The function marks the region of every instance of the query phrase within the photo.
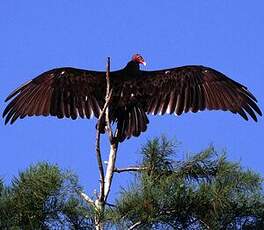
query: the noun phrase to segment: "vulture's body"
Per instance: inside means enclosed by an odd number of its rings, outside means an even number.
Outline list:
[[[256,112],[261,116],[262,114],[256,103],[256,98],[250,93],[246,87],[222,74],[214,69],[202,66],[185,66],[176,68],[154,71],[141,71],[139,65],[145,63],[142,57],[138,54],[133,56],[132,60],[123,69],[111,72],[110,75],[111,87],[113,92],[109,106],[110,118],[112,122],[117,122],[118,138],[120,142],[132,136],[138,136],[147,129],[148,120],[147,115],[149,113],[156,115],[166,113],[180,115],[184,112],[194,112],[206,110],[227,110],[233,113],[237,113],[247,120],[249,115],[257,122]],[[13,123],[19,118],[36,115],[64,117],[75,119],[78,117],[85,118],[91,118],[93,115],[98,118],[101,110],[105,104],[106,81],[105,72],[84,70],[66,67],[51,70],[44,73],[23,85],[14,91],[7,97],[6,101],[12,99],[6,108],[3,114],[6,118],[5,122]]]

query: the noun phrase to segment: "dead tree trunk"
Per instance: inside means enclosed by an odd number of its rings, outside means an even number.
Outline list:
[[[115,135],[113,133],[111,126],[109,115],[109,108],[108,106],[111,100],[112,92],[110,81],[110,59],[109,56],[107,62],[106,79],[107,85],[106,89],[105,104],[101,112],[97,123],[96,138],[96,153],[99,172],[100,178],[100,190],[96,200],[94,202],[94,206],[96,210],[95,220],[96,230],[103,230],[104,226],[103,227],[103,222],[105,207],[110,190],[112,182],[115,167],[116,157],[118,146],[118,142]],[[110,146],[109,159],[107,164],[106,175],[104,173],[104,169],[102,161],[101,153],[100,148],[100,132],[99,128],[103,117],[105,117],[107,128],[107,132],[109,139]]]
[[[115,166],[117,154],[118,146],[117,134],[117,130],[113,131],[111,127],[111,122],[109,116],[109,104],[111,100],[112,92],[110,81],[110,59],[109,56],[107,60],[106,77],[106,84],[107,82],[105,101],[104,107],[100,113],[97,123],[96,136],[96,154],[99,173],[100,181],[100,189],[98,194],[96,194],[96,200],[91,199],[88,195],[83,192],[78,192],[84,201],[85,200],[88,204],[93,206],[95,210],[95,214],[94,218],[95,226],[96,230],[104,230],[104,219],[105,207],[107,203],[108,196],[110,192],[114,173],[116,172],[121,173],[119,172],[138,171],[145,170],[145,168],[135,167],[130,167],[121,169],[117,169]],[[100,132],[99,128],[101,127],[101,123],[103,118],[105,118],[106,124],[106,130],[109,138],[110,148],[108,160],[106,170],[106,174],[104,169],[103,164],[100,147]]]

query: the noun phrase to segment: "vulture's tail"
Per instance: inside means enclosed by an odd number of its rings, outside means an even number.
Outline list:
[[[143,109],[137,106],[131,106],[131,107],[123,109],[124,108],[117,110],[119,111],[115,111],[115,121],[117,121],[117,137],[119,142],[123,142],[126,138],[128,139],[132,136],[136,136],[136,137],[140,135],[140,133],[146,131],[149,121],[146,114]]]

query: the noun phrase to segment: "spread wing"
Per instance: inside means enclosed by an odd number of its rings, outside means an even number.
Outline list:
[[[237,113],[247,120],[249,114],[257,122],[256,112],[261,116],[262,113],[257,105],[257,100],[249,91],[246,87],[235,81],[229,78],[223,74],[211,68],[200,66],[182,66],[184,67],[155,71],[141,71],[141,75],[140,80],[133,82],[138,100],[141,100],[141,104],[144,105],[145,112],[155,114],[153,115],[167,113],[180,115],[184,112],[193,112],[202,111],[206,109],[211,110],[217,110],[230,111],[233,113]]]
[[[58,68],[43,73],[37,77],[21,86],[12,92],[6,99],[6,101],[11,100],[4,111],[3,116],[5,119],[5,123],[14,123],[19,118],[23,118],[26,116],[41,115],[46,116],[51,115],[60,118],[65,117],[75,119],[78,117],[85,118],[90,118],[92,115],[99,116],[100,110],[104,103],[104,97],[106,85],[104,72],[91,71],[66,67],[67,68]]]

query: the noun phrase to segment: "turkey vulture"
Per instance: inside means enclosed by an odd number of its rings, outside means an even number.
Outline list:
[[[197,65],[191,65],[168,69],[153,71],[143,71],[139,69],[140,64],[145,64],[144,60],[141,55],[135,54],[124,68],[110,73],[110,79],[112,90],[112,96],[109,105],[110,120],[117,123],[118,137],[117,137],[120,142],[132,136],[138,136],[147,129],[148,119],[146,115],[150,113],[154,115],[158,114],[162,115],[166,113],[178,115],[191,111],[195,113],[206,109],[211,110],[217,110],[230,111],[233,113],[237,113],[248,121],[248,115],[257,121],[256,112],[261,116],[262,112],[257,105],[257,100],[248,90],[245,86],[229,78],[223,74],[211,68]],[[64,117],[75,119],[78,117],[85,118],[90,118],[94,115],[97,119],[105,103],[106,81],[106,72],[86,70],[67,67],[63,67],[50,70],[41,74],[13,91],[6,99],[6,101],[12,99],[4,111],[5,123],[13,123],[19,118],[36,115]],[[101,127],[101,133],[105,129]]]

